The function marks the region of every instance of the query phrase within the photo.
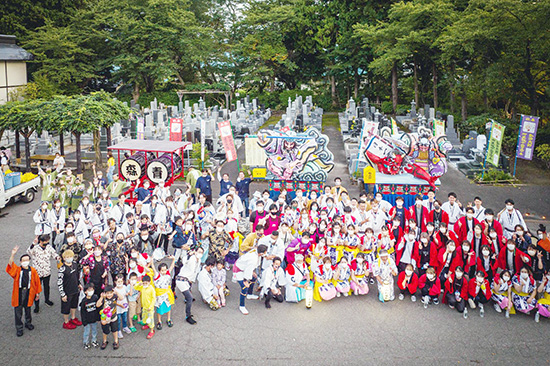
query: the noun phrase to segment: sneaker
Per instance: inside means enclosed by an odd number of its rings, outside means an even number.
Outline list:
[[[23,331],[22,329],[18,329],[16,333],[17,337],[19,337],[23,336]]]
[[[167,323],[168,327],[173,327],[173,322],[170,320],[168,320]]]
[[[492,304],[494,305],[494,308],[497,313],[501,313],[502,311],[501,307],[496,303]]]
[[[127,327],[124,327],[123,330],[126,334],[128,334],[132,333],[131,329]]]
[[[338,297],[341,297],[341,293],[339,291],[336,296],[336,297],[340,298]]]
[[[379,301],[383,303],[385,302],[384,299],[383,294],[381,293],[379,293]]]
[[[350,295],[348,294],[350,293],[346,292],[342,294],[345,296],[343,297],[346,297]]]
[[[271,307],[270,302],[266,301],[265,303],[265,307],[268,309],[272,308]]]
[[[467,308],[465,308],[463,314],[463,318],[466,319],[468,318],[468,312]]]
[[[91,347],[97,348],[99,347],[99,343],[96,341],[92,341],[91,345],[93,346]]]
[[[132,333],[138,332],[136,331],[138,330],[134,327],[131,327],[129,328],[131,332]]]
[[[104,350],[107,346],[109,342],[107,341],[106,341],[102,343],[100,348],[102,349],[100,350]]]
[[[87,344],[84,344],[84,349],[87,350],[91,348],[91,346],[88,342]]]
[[[424,296],[422,299],[422,302],[425,309],[427,309],[429,302],[429,298],[428,296]]]
[[[403,294],[399,294],[398,298],[400,301],[404,300],[404,295]]]
[[[483,304],[481,304],[479,305],[480,311],[480,317],[484,317],[484,309]]]
[[[510,314],[508,309],[506,309],[505,313],[505,317],[508,318],[510,318]]]
[[[158,322],[156,326],[157,331],[158,330],[162,330],[162,323],[160,322]]]
[[[192,315],[190,315],[190,316],[186,318],[186,320],[189,324],[194,325],[196,324],[196,321],[194,319]]]
[[[145,330],[149,329],[149,326],[147,325],[143,325],[141,328],[141,330]]]
[[[113,345],[113,349],[116,350],[119,348],[119,344],[118,342],[114,342]]]
[[[474,309],[476,308],[476,305],[473,299],[469,298],[471,299],[468,299],[468,302],[471,308]]]
[[[433,300],[433,304],[435,305],[439,305],[439,298],[437,298]]]
[[[540,319],[540,314],[538,310],[535,315],[535,318],[534,319],[536,323],[539,323]]]
[[[34,329],[34,325],[33,325],[29,323],[27,323],[26,325],[25,323],[25,328],[26,328],[30,331],[32,331]]]
[[[249,313],[245,306],[240,306],[239,309],[243,315],[248,315]]]
[[[150,331],[146,337],[146,339],[151,339],[154,335],[155,334],[154,331]]]
[[[52,301],[48,300],[46,300],[45,303],[47,306],[52,307],[54,304]]]
[[[75,319],[71,319],[70,322],[76,326],[81,326],[82,324],[82,322],[77,318],[73,318]]]
[[[449,304],[450,305],[448,305],[450,309],[455,309],[455,307],[454,306]]]
[[[370,284],[373,285],[375,284],[374,278],[370,278]]]
[[[414,302],[418,301],[417,300],[416,296],[414,295],[411,296],[411,301]]]
[[[118,333],[118,337],[119,339],[123,339],[124,337],[122,331],[119,330]]]
[[[62,328],[63,326],[63,329],[66,329],[71,330],[76,328],[76,326],[70,322],[65,323],[64,321]]]
[[[258,295],[250,294],[248,296],[247,294],[247,299],[250,300],[256,300],[260,297]]]

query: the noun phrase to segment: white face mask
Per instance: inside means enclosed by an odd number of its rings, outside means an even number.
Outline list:
[[[409,241],[414,241],[415,239],[415,235],[413,234],[409,234],[408,237]]]
[[[149,237],[148,235],[143,235],[145,236],[141,236],[141,238],[143,241],[147,241]]]
[[[432,232],[434,231],[434,227],[428,226],[427,229],[427,231],[431,233]]]
[[[495,216],[490,215],[487,215],[486,218],[488,222],[492,222],[494,217]]]
[[[504,276],[502,277],[503,281],[508,282],[510,279],[510,277],[508,276]]]
[[[91,297],[92,296],[94,295],[94,291],[93,290],[91,291],[87,291],[87,296]]]
[[[77,222],[80,218],[80,215],[74,215],[74,218]]]
[[[411,276],[413,272],[414,271],[409,270],[405,270],[405,272],[407,276]]]
[[[515,206],[511,205],[506,205],[506,209],[510,211],[514,209],[512,208]]]
[[[528,279],[529,275],[530,274],[522,272],[520,275],[521,278],[525,280]]]
[[[441,228],[440,231],[442,234],[445,234],[447,230],[446,228]]]
[[[468,219],[472,219],[473,218],[473,214],[471,213],[467,213],[466,216]]]
[[[497,237],[497,233],[493,232],[491,234],[490,232],[490,237],[494,239],[495,238]]]
[[[489,256],[490,252],[491,251],[485,250],[483,250],[482,253],[484,256]]]
[[[21,263],[21,267],[26,268],[29,266],[30,262],[31,261],[22,261]]]
[[[120,288],[124,286],[124,284],[122,283],[117,283],[117,286],[115,287]]]
[[[518,231],[517,230],[516,235],[521,236],[525,233],[522,231]]]
[[[543,234],[538,234],[538,237],[541,241],[543,238]]]
[[[94,251],[94,255],[97,256],[101,256],[102,252],[100,251]]]
[[[513,251],[515,249],[515,245],[513,244],[508,244],[507,246],[508,250]]]
[[[186,225],[185,227],[186,231],[191,231],[192,230],[192,226],[190,225]]]
[[[393,225],[396,227],[400,225],[400,222],[396,221],[393,221]]]
[[[536,250],[528,250],[528,254],[531,256],[535,256],[536,254]]]
[[[421,242],[425,244],[429,241],[428,240],[427,238],[421,238]]]
[[[463,253],[464,252],[469,252],[470,248],[467,246],[462,246]]]
[[[145,289],[149,287],[149,283],[145,284],[145,282],[142,287]]]
[[[135,286],[137,282],[136,280],[130,280],[130,284],[133,286]]]
[[[483,284],[484,278],[484,277],[476,277],[477,282],[481,284],[482,282]]]
[[[133,258],[137,258],[138,254],[139,253],[134,253],[136,252],[132,253],[131,254],[132,259]]]
[[[475,234],[479,236],[481,233],[481,231],[479,230],[475,230]]]
[[[452,253],[456,248],[455,246],[450,246],[449,249]]]
[[[427,274],[427,276],[428,280],[432,281],[435,277],[435,275],[433,274]]]
[[[461,272],[456,272],[455,275],[457,279],[461,279],[463,277],[463,273]]]
[[[74,238],[69,238],[68,240],[67,238],[67,243],[72,244],[76,241],[75,240]]]
[[[71,264],[73,262],[74,258],[70,257],[71,258],[65,258],[65,262],[68,264]]]
[[[223,228],[217,227],[216,228],[216,232],[220,233],[223,232],[224,228],[222,227]]]
[[[131,263],[130,262],[129,267],[133,269],[134,268],[136,267],[136,263]]]

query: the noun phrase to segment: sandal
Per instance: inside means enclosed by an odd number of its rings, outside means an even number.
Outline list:
[[[161,330],[162,328],[162,323],[160,322],[158,322],[156,328],[157,326],[157,330]]]
[[[168,327],[172,327],[173,326],[173,322],[170,320],[168,320],[167,323]]]
[[[100,349],[103,350],[106,348],[109,342],[107,341],[106,341],[102,343]]]
[[[116,342],[114,343],[113,344],[113,349],[116,350],[119,348],[119,344],[120,343]]]

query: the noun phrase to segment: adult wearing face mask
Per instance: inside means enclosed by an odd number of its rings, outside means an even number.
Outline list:
[[[272,204],[269,208],[269,214],[266,218],[266,220],[264,226],[264,235],[270,235],[270,234],[278,229],[281,222],[281,216],[280,212],[275,204]]]
[[[249,219],[250,223],[250,231],[254,233],[256,226],[260,224],[263,225],[264,222],[267,215],[267,212],[265,212],[264,207],[264,202],[260,200],[256,202],[256,211],[252,212]]]
[[[89,267],[89,280],[94,286],[95,294],[99,297],[101,294],[104,286],[107,282],[107,277],[109,270],[109,263],[107,255],[103,255],[103,249],[97,244],[90,253],[89,253],[82,259],[80,265]]]
[[[449,224],[449,217],[448,213],[441,208],[441,203],[438,199],[434,203],[433,210],[429,211],[428,218],[428,222],[433,222],[434,226],[436,229],[440,227],[443,222],[447,227]]]
[[[174,277],[177,288],[181,291],[185,298],[186,306],[186,321],[192,325],[197,324],[191,313],[191,309],[193,301],[193,296],[191,293],[191,287],[200,271],[200,260],[204,253],[203,247],[199,247],[188,256],[187,255],[182,258],[183,265],[181,266],[181,270],[177,271],[176,269],[177,276]]]
[[[491,253],[490,249],[488,245],[483,245],[480,250],[480,255],[477,259],[476,269],[483,271],[488,281],[492,282],[497,269],[497,257],[495,254]]]
[[[124,234],[120,232],[117,233],[114,241],[110,242],[107,248],[107,252],[109,256],[109,260],[110,266],[109,271],[112,277],[113,283],[116,283],[116,276],[121,274],[126,278],[127,259],[130,252],[130,247],[125,241]]]
[[[415,221],[422,231],[426,231],[426,227],[429,217],[429,212],[423,204],[423,195],[417,195],[415,199],[415,204],[410,207],[409,208],[406,213],[406,220],[414,219]]]
[[[478,220],[474,218],[474,209],[471,207],[466,207],[466,216],[460,218],[454,225],[454,232],[457,236],[460,243],[465,240],[472,241],[474,234],[474,227],[479,224]]]
[[[418,270],[420,275],[423,275],[429,266],[437,268],[438,264],[437,254],[438,254],[437,250],[434,243],[429,241],[429,237],[427,233],[423,232],[420,236],[420,240],[418,243],[419,260],[418,265]]]
[[[75,255],[70,249],[62,253],[63,258],[63,262],[61,266],[58,270],[58,279],[57,283],[61,298],[61,312],[64,318],[63,329],[74,329],[78,326],[82,325],[82,323],[76,316],[77,306],[78,308],[79,293],[82,288],[79,284],[80,282],[80,272],[78,269],[78,264],[74,261]]]
[[[35,234],[37,238],[40,235],[47,234],[51,234],[52,230],[49,211],[48,210],[48,202],[42,201],[39,209],[35,213],[32,220],[36,223],[35,230]]]
[[[448,304],[451,309],[456,309],[460,313],[462,313],[464,318],[467,318],[467,313],[466,302],[468,299],[468,282],[467,277],[464,276],[464,269],[458,265],[453,272],[449,273],[447,280],[444,285],[445,289],[442,301]]]
[[[525,231],[525,227],[520,225],[516,225],[515,228],[515,232],[512,237],[513,240],[515,240],[517,248],[518,248],[523,251],[526,251],[528,247],[532,244],[532,242],[530,234]]]
[[[499,274],[496,274],[493,280],[492,287],[492,299],[494,303],[494,307],[496,312],[501,313],[504,309],[506,318],[509,318],[510,311],[512,307],[511,293],[512,287],[511,275],[509,271],[505,270]]]
[[[513,310],[528,314],[537,306],[536,293],[536,283],[530,272],[529,266],[523,266],[519,272],[513,276],[512,281],[513,286],[512,291],[512,301],[514,306]],[[510,312],[514,314],[514,311]]]
[[[228,193],[229,193],[229,187],[233,186],[233,184],[229,179],[229,174],[224,172],[223,177],[220,173],[220,169],[218,169],[217,174],[217,178],[220,183],[220,194],[218,195],[222,196]]]
[[[133,243],[134,247],[140,252],[144,252],[151,255],[153,251],[156,244],[156,237],[157,233],[150,235],[149,231],[146,227],[145,229],[141,229],[139,234],[134,238]]]
[[[484,271],[478,271],[473,278],[469,280],[468,291],[469,295],[468,302],[471,309],[476,309],[474,308],[479,307],[480,313],[480,317],[484,317],[484,304],[488,303],[491,298],[492,294],[491,289],[489,282],[485,277]]]
[[[439,276],[442,283],[446,283],[445,282],[448,277],[448,274],[453,272],[458,265],[456,257],[458,257],[456,248],[456,244],[453,240],[448,240],[445,247],[441,248],[438,254],[438,270]]]
[[[418,243],[416,239],[416,234],[408,231],[405,235],[405,240],[400,242],[396,246],[396,261],[398,268],[399,272],[404,271],[406,266],[410,263],[415,269],[418,265],[419,261],[418,247]]]
[[[29,254],[33,262],[33,266],[36,270],[40,278],[44,291],[45,301],[46,305],[51,306],[54,304],[50,299],[50,289],[51,267],[51,261],[53,260],[58,261],[60,258],[53,247],[49,245],[50,239],[50,235],[44,234],[46,235],[40,235],[27,250],[27,254]],[[36,300],[34,312],[38,313],[40,308],[39,300]]]
[[[20,258],[21,267],[14,263],[14,257],[20,247],[16,246],[12,249],[6,270],[6,272],[14,279],[12,293],[12,298],[11,303],[14,308],[16,333],[18,337],[22,336],[24,327],[29,330],[33,330],[31,310],[32,302],[39,299],[39,294],[42,290],[39,276],[35,268],[30,267],[30,256],[24,253]],[[23,312],[25,312],[25,322],[22,321]]]
[[[399,300],[403,300],[406,294],[410,295],[412,302],[416,302],[416,297],[415,295],[418,288],[418,275],[414,271],[413,265],[407,265],[405,271],[401,272],[398,276],[398,286],[400,290]]]
[[[243,315],[248,315],[249,313],[245,306],[246,299],[255,300],[253,299],[258,299],[258,296],[253,294],[255,282],[257,281],[258,277],[257,269],[261,264],[261,260],[265,255],[268,248],[264,245],[259,245],[257,249],[253,249],[239,257],[233,268],[233,275],[235,280],[239,283],[240,289],[239,309]]]
[[[524,220],[523,216],[520,211],[514,208],[514,201],[511,199],[507,199],[505,202],[506,207],[502,210],[501,210],[497,216],[497,219],[501,224],[504,230],[503,234],[506,239],[512,238],[515,232],[516,225],[520,225],[523,227],[527,227]]]
[[[540,224],[538,229],[537,232],[537,237],[538,239],[537,244],[537,248],[543,255],[543,259],[546,268],[550,268],[550,240],[547,235],[546,231],[546,227],[544,225]]]
[[[545,317],[550,317],[550,273],[547,273],[544,278],[540,283],[537,289],[537,294],[541,294],[541,298],[537,301],[537,311],[535,315],[535,322],[538,323],[541,315]]]
[[[503,237],[499,237],[497,232],[496,232],[495,228],[491,228],[493,229],[490,229],[488,235],[486,236],[487,244],[490,248],[492,252],[498,259],[498,255],[499,257],[501,251],[506,249],[506,241]]]
[[[195,188],[197,189],[197,194],[202,194],[206,195],[206,199],[207,201],[212,203],[212,195],[211,182],[214,178],[210,170],[211,169],[204,169],[201,176],[196,180]]]
[[[489,208],[488,207],[485,211],[485,218],[481,222],[483,229],[485,235],[489,235],[490,230],[493,229],[496,231],[498,237],[501,238],[503,237],[503,229],[501,224],[497,219],[496,221],[495,216],[493,210]]]
[[[70,250],[74,252],[75,258],[79,258],[82,250],[82,246],[77,242],[76,237],[73,233],[68,233],[66,236],[66,243],[61,246],[58,252],[58,253],[63,254],[66,250]]]
[[[546,268],[543,259],[543,254],[539,251],[537,249],[536,245],[532,244],[527,248],[527,253],[530,259],[530,263],[529,265],[532,273],[535,280],[539,283],[543,281],[544,273],[546,272]]]
[[[508,270],[512,274],[516,274],[521,269],[524,264],[530,264],[530,259],[528,255],[517,248],[514,240],[508,239],[506,246],[506,250],[501,251],[498,257],[498,267],[502,270]]]
[[[215,261],[221,260],[225,258],[229,251],[231,245],[233,241],[230,236],[225,230],[225,223],[221,220],[217,220],[215,224],[215,228],[208,233],[203,235],[202,239],[208,238],[209,244],[209,251],[208,255],[213,257]]]

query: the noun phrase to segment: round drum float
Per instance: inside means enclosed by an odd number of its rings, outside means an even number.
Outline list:
[[[151,152],[147,152],[147,159],[145,153],[146,152],[138,152],[125,159],[124,159],[120,165],[120,173],[123,178],[129,181],[133,181],[139,179],[145,175],[146,169],[146,165],[150,162],[155,159],[155,155]]]
[[[149,162],[147,169],[147,176],[152,182],[156,184],[161,182],[165,182],[172,177],[172,157],[173,159],[173,174],[176,175],[180,173],[182,168],[182,160],[180,156],[176,154],[165,153],[160,157]]]

